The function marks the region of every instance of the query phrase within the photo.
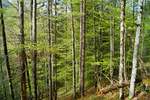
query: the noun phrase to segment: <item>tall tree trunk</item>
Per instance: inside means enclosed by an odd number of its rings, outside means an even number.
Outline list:
[[[9,62],[9,58],[7,46],[7,42],[5,30],[5,25],[3,16],[3,12],[1,12],[1,21],[2,35],[3,41],[4,53],[5,61],[7,69],[8,78],[9,82],[10,91],[12,99],[13,100],[15,100],[14,91],[13,90],[12,77],[10,66]],[[0,0],[0,8],[3,9],[2,2],[2,0]]]
[[[114,19],[111,15],[110,20],[110,74],[111,84],[113,84],[113,65],[114,61],[113,63],[114,55]]]
[[[51,21],[52,13],[52,0],[48,0],[48,10],[47,8],[48,12],[48,38],[49,48],[53,47],[52,46],[52,41],[51,43],[52,39],[52,19]],[[49,85],[49,100],[52,100],[53,98],[53,88],[52,84],[53,80],[52,82],[52,75],[53,77],[52,72],[52,55],[50,52],[48,59],[48,68],[49,82],[48,81]]]
[[[124,49],[125,51],[124,47],[125,49],[125,42],[124,44],[125,40],[124,42],[125,36],[124,38],[125,34],[125,10],[126,0],[121,0],[121,12],[120,17],[121,21],[120,26],[120,59],[119,74],[119,84],[122,85],[123,81],[123,70],[125,66],[124,67],[125,63],[125,56],[124,58],[125,54],[124,51],[125,53]],[[123,97],[123,90],[124,89],[120,88],[120,93],[119,98],[122,99]]]
[[[24,40],[25,42],[24,37],[24,0],[20,0],[19,3],[19,24],[20,28],[19,39],[21,48],[19,54],[20,63],[21,73],[21,100],[27,100],[27,90],[26,87],[27,89],[26,84],[26,64],[25,60],[26,62],[25,54],[26,56],[25,52],[24,43],[25,45]]]
[[[54,74],[55,79],[54,86],[54,100],[57,100],[57,54],[54,54],[54,60],[53,58],[54,62],[54,67],[55,65]],[[54,27],[54,42],[55,46],[57,42],[57,35],[56,37],[57,33],[57,8],[58,0],[54,0],[54,14],[55,18]]]
[[[71,14],[71,25],[72,25],[72,68],[73,68],[73,100],[75,100],[76,99],[76,48],[75,48],[75,28],[74,28],[74,17],[73,14]],[[71,1],[71,11],[73,13],[73,6]],[[71,0],[72,1],[72,0]]]
[[[93,42],[94,50],[94,59],[96,63],[97,61],[97,38],[96,34],[97,36],[96,31],[95,25],[96,21],[94,10],[95,12],[95,2],[96,1],[92,0],[93,6],[93,16],[92,14],[93,20],[93,32],[95,36],[94,37],[94,44]],[[97,87],[97,76],[96,78],[97,74],[97,65],[95,65],[94,68],[94,78],[93,76],[94,80],[94,85],[96,89]]]
[[[33,82],[34,86],[33,84],[34,88],[34,92],[35,100],[37,100],[38,99],[37,94],[37,52],[36,47],[37,43],[36,45],[37,41],[37,19],[36,21],[37,13],[37,4],[36,0],[33,0],[32,11],[33,9],[32,14],[32,35],[31,40],[32,38],[32,43],[34,46],[34,48],[32,54],[32,60],[33,74]]]
[[[80,18],[80,90],[81,96],[84,96],[84,83],[85,85],[84,80],[84,74],[85,60],[85,0],[80,0],[80,15],[81,13]]]
[[[31,21],[30,28],[30,39],[32,42],[32,20],[33,8],[33,0],[31,0],[30,3],[30,23]]]
[[[137,16],[136,27],[136,34],[134,46],[133,56],[132,67],[131,79],[130,84],[129,94],[129,98],[132,98],[134,96],[135,88],[135,83],[137,71],[137,58],[139,45],[140,39],[141,28],[142,18],[142,9],[143,11],[142,7],[143,9],[143,4],[144,0],[138,0],[138,7],[139,5],[138,10]]]

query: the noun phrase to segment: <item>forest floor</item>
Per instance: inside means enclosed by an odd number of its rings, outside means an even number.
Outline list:
[[[107,93],[103,95],[98,95],[97,96],[95,87],[93,87],[89,88],[85,93],[85,96],[81,98],[76,99],[79,100],[119,100],[118,97],[118,93],[119,95],[118,90],[115,90]],[[134,99],[133,97],[133,100],[150,100],[150,93],[146,93],[141,91],[142,92],[138,92],[135,97]],[[58,98],[58,100],[72,100],[72,96],[68,96],[64,97]],[[125,94],[125,100],[130,100],[128,98],[128,94]],[[128,90],[127,88],[125,91]],[[140,95],[142,96],[139,96]],[[138,96],[138,99],[137,98]]]

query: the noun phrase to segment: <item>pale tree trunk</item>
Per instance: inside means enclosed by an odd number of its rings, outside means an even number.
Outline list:
[[[75,28],[74,28],[74,17],[73,14],[71,14],[71,26],[72,26],[72,32],[71,32],[72,33],[72,69],[73,69],[73,100],[75,100],[76,99],[76,48],[75,48]],[[71,1],[71,11],[73,13],[73,6]],[[71,0],[72,1],[72,0]]]
[[[140,39],[141,28],[142,16],[143,4],[144,0],[139,0],[138,3],[138,11],[137,15],[136,28],[136,34],[134,46],[133,56],[132,67],[131,79],[130,84],[129,94],[129,98],[132,98],[134,96],[135,88],[135,83],[137,71],[137,58],[139,45]]]
[[[12,76],[9,62],[9,58],[7,46],[7,42],[5,30],[5,25],[3,16],[3,12],[1,12],[1,26],[2,30],[1,28],[2,32],[3,44],[4,49],[2,50],[4,50],[4,54],[5,60],[7,71],[9,83],[10,91],[12,99],[13,100],[15,100],[13,88],[12,80]],[[0,8],[3,9],[2,4],[2,0],[0,0]]]
[[[49,48],[53,47],[52,46],[51,42],[52,40],[52,19],[51,21],[52,13],[52,0],[48,0],[48,10],[47,8],[48,12],[48,38]],[[53,98],[53,90],[52,81],[53,83],[52,78],[52,55],[50,52],[48,59],[48,69],[49,83],[48,81],[49,85],[48,84],[49,88],[49,100],[52,100]]]
[[[54,72],[53,74],[55,78],[53,85],[54,89],[53,91],[54,95],[54,100],[57,100],[57,54],[54,54],[53,63],[54,61],[54,69],[55,67]],[[54,25],[54,42],[53,40],[54,44],[55,46],[57,42],[57,35],[56,37],[57,33],[57,30],[58,32],[57,27],[57,8],[58,0],[54,0],[54,17],[55,15],[54,20],[55,20]]]
[[[26,63],[25,61],[26,61],[25,55],[26,56],[25,52],[24,43],[25,45],[24,40],[25,42],[24,37],[24,0],[20,0],[19,3],[19,27],[20,25],[19,29],[20,27],[19,39],[21,48],[19,52],[20,65],[21,71],[21,100],[27,100],[27,92],[26,88],[27,90],[26,83],[26,65],[25,67]]]
[[[37,52],[36,47],[37,43],[36,45],[37,41],[37,22],[36,17],[37,13],[36,15],[37,11],[37,6],[36,2],[37,4],[36,0],[33,0],[32,11],[33,9],[32,14],[32,35],[31,33],[32,37],[31,35],[32,44],[34,45],[34,48],[32,52],[32,63],[33,75],[33,79],[34,93],[35,100],[39,99],[37,97]]]
[[[125,42],[124,44],[125,40],[124,42],[125,36],[124,38],[125,34],[125,10],[126,0],[121,0],[121,12],[120,17],[121,21],[120,26],[120,59],[119,74],[119,84],[122,85],[123,81],[123,70],[125,66],[124,67],[125,63],[125,56],[124,58],[125,54],[124,51],[125,53],[124,49],[125,51]],[[119,98],[122,99],[123,97],[123,90],[124,89],[120,88],[119,93]]]
[[[32,20],[33,8],[33,0],[31,0],[30,3],[30,39],[32,42]]]
[[[114,55],[114,19],[111,15],[110,20],[110,74],[111,84],[113,84],[113,67],[114,63],[113,65],[114,61],[113,63]]]
[[[80,90],[81,96],[84,96],[84,74],[85,60],[85,0],[80,0],[80,15],[81,13],[80,18]]]

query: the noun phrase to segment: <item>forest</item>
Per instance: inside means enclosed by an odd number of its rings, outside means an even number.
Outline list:
[[[150,0],[0,0],[0,100],[150,100]]]

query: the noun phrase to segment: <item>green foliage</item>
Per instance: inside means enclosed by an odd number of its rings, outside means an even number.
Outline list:
[[[23,0],[26,1],[25,6],[25,21],[24,25],[25,37],[25,45],[20,45],[18,38],[19,29],[18,22],[18,12],[15,7],[10,6],[6,8],[0,10],[4,15],[7,39],[10,61],[11,69],[13,76],[13,84],[15,88],[16,98],[19,98],[20,92],[20,83],[20,78],[19,60],[18,53],[23,46],[26,51],[31,82],[33,85],[32,76],[32,51],[37,49],[37,57],[38,55],[37,64],[37,68],[38,84],[39,92],[43,91],[47,92],[48,64],[48,57],[50,53],[56,57],[56,64],[54,64],[54,69],[58,68],[53,77],[53,79],[59,83],[58,94],[64,93],[68,94],[72,94],[72,77],[73,73],[72,62],[72,28],[71,17],[73,14],[74,20],[74,25],[76,44],[76,70],[77,90],[79,90],[79,81],[80,47],[80,17],[81,15],[79,6],[80,4],[80,0],[68,0],[60,0],[58,4],[57,12],[59,12],[57,16],[51,15],[53,16],[49,17],[47,15],[46,1],[38,0],[38,6],[37,15],[38,13],[37,22],[37,44],[32,44],[30,39],[31,31],[30,9],[29,4],[30,0]],[[100,71],[108,77],[109,77],[110,63],[110,23],[113,23],[110,19],[110,16],[114,18],[114,46],[115,51],[113,60],[112,65],[115,71],[115,78],[118,74],[117,72],[119,67],[120,53],[119,46],[120,48],[120,4],[116,2],[109,2],[109,0],[87,0],[86,5],[86,25],[85,34],[86,39],[85,56],[85,75],[86,87],[93,86],[94,84],[94,76],[95,66],[99,66],[98,72]],[[127,1],[126,16],[126,63],[129,68],[132,66],[132,58],[133,48],[130,48],[134,45],[135,29],[135,20],[133,17],[133,12],[131,8],[131,3]],[[144,25],[144,36],[143,55],[143,59],[146,64],[143,66],[149,67],[149,63],[150,47],[150,34],[149,36],[150,28],[149,3],[147,3],[145,8],[145,17],[143,21]],[[48,42],[48,19],[52,19],[51,20],[53,24],[52,32],[53,38],[56,38],[56,41],[53,40],[53,46],[51,47]],[[4,95],[2,87],[4,83],[0,81],[0,94]],[[3,64],[4,62],[2,56],[0,56],[0,67],[4,68]],[[92,100],[97,100],[95,95],[89,98]],[[70,2],[73,6],[73,12],[70,11]],[[2,76],[6,79],[6,75],[3,72]],[[11,2],[16,6],[15,0]],[[45,2],[43,6],[41,6],[42,2]],[[107,80],[105,77],[102,79]],[[68,9],[66,11],[66,5]],[[1,81],[3,77],[0,77]],[[56,25],[56,30],[54,29]],[[54,11],[54,4],[53,9]],[[57,79],[56,75],[57,73]],[[9,95],[9,93],[6,94]]]

